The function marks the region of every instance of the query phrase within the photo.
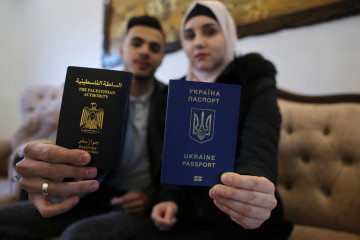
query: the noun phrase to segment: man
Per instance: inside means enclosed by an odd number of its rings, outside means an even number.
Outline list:
[[[126,70],[134,74],[130,95],[130,100],[127,125],[121,163],[117,170],[98,172],[97,168],[86,166],[91,160],[87,152],[80,150],[71,150],[57,146],[52,142],[35,142],[27,144],[24,150],[25,158],[15,166],[18,172],[22,177],[19,185],[28,192],[30,201],[16,203],[0,209],[0,238],[12,237],[22,239],[32,239],[47,238],[61,235],[61,239],[131,239],[150,221],[149,212],[159,187],[162,146],[166,106],[166,87],[154,78],[154,73],[162,61],[164,53],[164,35],[158,20],[148,16],[134,17],[129,21],[126,35],[120,51]],[[65,178],[85,179],[77,182],[65,182]],[[55,202],[53,197],[62,198]]]

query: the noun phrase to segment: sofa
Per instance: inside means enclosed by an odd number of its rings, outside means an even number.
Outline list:
[[[16,198],[14,195],[10,194],[8,180],[8,165],[9,159],[11,152],[11,141],[9,140],[1,140],[0,143],[0,206],[7,204],[16,200]]]
[[[279,162],[278,191],[283,201],[285,218],[294,223],[294,229],[289,240],[323,240],[360,240],[360,95],[308,96],[304,96],[279,89],[278,94],[278,102],[282,116],[282,121],[278,154]],[[17,152],[16,148],[28,141],[46,138],[57,127],[57,116],[60,106],[61,88],[44,87],[44,89],[38,88],[36,94],[29,98],[25,96],[22,104],[28,107],[22,107],[22,114],[33,114],[42,116],[41,118],[31,117],[24,121],[14,137],[12,151],[9,142],[0,142],[0,157],[16,156]],[[0,172],[3,178],[7,171],[7,161],[0,159]],[[33,131],[28,132],[29,123],[36,124]],[[14,159],[10,158],[9,169],[14,169]],[[15,200],[20,198],[19,193],[15,191]],[[52,100],[51,107],[45,105]]]
[[[303,96],[282,90],[278,90],[278,102],[282,118],[278,157],[279,162],[278,191],[283,201],[285,218],[294,223],[294,228],[289,240],[305,239],[309,240],[313,239],[338,240],[360,240],[360,95]]]
[[[21,116],[21,123],[11,140],[4,140],[0,141],[0,206],[16,201],[27,197],[20,189],[17,181],[12,178],[16,175],[15,168],[15,164],[24,157],[22,153],[25,145],[28,142],[39,140],[46,140],[57,128],[62,96],[63,87],[44,84],[39,84],[27,88],[21,96],[20,106]]]

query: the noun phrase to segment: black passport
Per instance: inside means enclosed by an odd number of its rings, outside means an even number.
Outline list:
[[[115,169],[117,164],[120,160],[123,142],[123,137],[125,129],[126,116],[132,78],[132,73],[120,71],[69,66],[67,71],[62,101],[56,143],[57,145],[71,149],[81,149],[90,153],[91,157],[91,161],[90,165],[104,169]]]

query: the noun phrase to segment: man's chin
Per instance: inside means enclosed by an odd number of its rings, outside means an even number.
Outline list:
[[[148,75],[136,74],[135,75],[134,73],[133,78],[139,81],[144,82],[149,81],[152,77]]]

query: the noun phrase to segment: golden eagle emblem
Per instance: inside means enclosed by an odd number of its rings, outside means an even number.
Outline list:
[[[91,108],[85,107],[83,109],[80,124],[81,130],[82,132],[95,134],[99,133],[102,128],[103,124],[104,110],[102,109],[97,109],[97,104],[95,103],[91,103]]]

